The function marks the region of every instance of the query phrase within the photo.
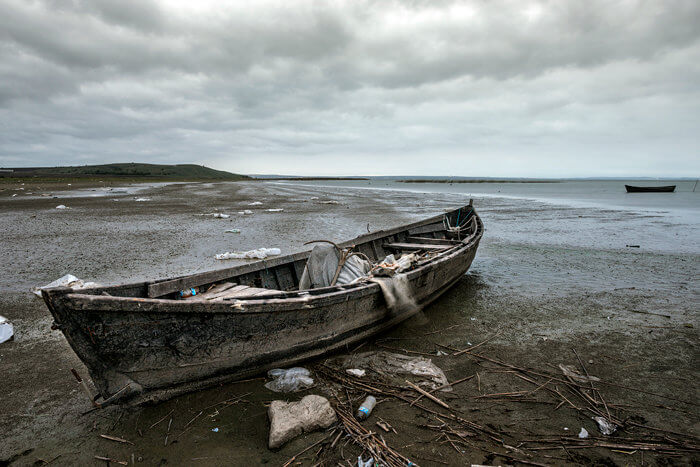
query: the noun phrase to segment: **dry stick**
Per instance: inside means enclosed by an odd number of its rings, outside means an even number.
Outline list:
[[[608,420],[612,420],[613,418],[611,415],[607,404],[602,396],[599,391],[597,391],[593,384],[593,382],[586,368],[576,350],[572,348],[572,349],[585,373],[591,386],[593,402],[597,404],[595,400],[595,395],[597,393],[606,410],[608,416]]]
[[[423,389],[407,380],[406,379],[406,383],[420,394],[421,394],[438,404],[447,409],[450,409],[449,405],[444,402]]]
[[[153,428],[163,421],[174,412],[175,409],[172,410],[162,418],[160,419],[149,427],[149,429],[151,429]]]
[[[103,434],[100,434],[100,438],[101,437],[105,439],[121,443],[134,445],[134,443],[122,438],[117,437]]]
[[[94,458],[100,460],[105,461],[108,463],[116,463],[122,465],[128,465],[128,462],[124,461],[117,460],[112,458],[100,456],[95,455]]]
[[[309,450],[325,441],[330,437],[335,430],[320,440],[312,444],[289,459],[283,466],[283,467],[287,467],[293,463],[296,459],[299,456],[303,454]]]
[[[498,332],[480,343],[470,347],[466,349],[461,350],[453,354],[452,356],[458,356],[471,351],[477,348],[493,339],[502,333],[502,330],[499,330]]]
[[[475,377],[477,375],[475,374],[470,376],[469,376],[456,381],[452,383],[448,383],[430,391],[428,392],[433,393],[439,390],[444,389],[448,387],[453,387],[458,384],[465,381],[469,380]],[[421,393],[421,395],[412,402],[411,402],[410,406],[412,406],[421,399],[422,399],[423,395]]]
[[[664,317],[670,319],[671,317],[671,315],[657,313],[645,311],[637,310],[626,310],[634,313],[645,314],[651,315]]]
[[[647,391],[637,388],[600,380],[599,383],[606,385],[635,391],[641,393],[679,402],[690,405],[699,406],[700,404],[695,402],[679,399],[664,395]],[[474,354],[469,352],[465,352],[469,355],[478,358],[519,371],[532,374],[543,377],[552,377],[549,375],[543,374],[535,371],[517,367],[516,366],[487,357],[481,354]],[[559,378],[552,378],[555,380],[567,384],[571,384],[570,382]]]

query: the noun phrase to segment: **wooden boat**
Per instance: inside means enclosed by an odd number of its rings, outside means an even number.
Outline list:
[[[629,193],[643,193],[666,192],[674,192],[677,185],[663,186],[639,186],[625,185],[626,191]]]
[[[155,402],[201,388],[258,374],[272,368],[288,366],[353,344],[398,324],[416,313],[418,309],[389,310],[378,283],[364,282],[301,291],[297,290],[310,250],[282,257],[170,279],[77,290],[64,287],[42,290],[42,296],[55,320],[53,328],[60,329],[73,349],[86,366],[99,393],[95,398],[98,404]],[[469,205],[428,219],[393,229],[365,234],[338,246],[352,247],[376,262],[390,253],[417,252],[426,254],[405,276],[419,308],[429,304],[452,286],[470,267],[483,233],[483,226],[470,201]],[[180,291],[198,287],[200,294],[183,299]]]

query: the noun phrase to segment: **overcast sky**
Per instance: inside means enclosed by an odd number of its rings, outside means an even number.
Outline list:
[[[700,0],[619,1],[601,0],[530,2],[524,0],[456,2],[446,1],[243,1],[225,5],[223,1],[75,0],[0,0],[0,166],[74,165],[113,162],[196,163],[240,173],[507,176],[700,176]]]

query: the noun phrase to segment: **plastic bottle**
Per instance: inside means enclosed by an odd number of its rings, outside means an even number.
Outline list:
[[[368,396],[361,405],[358,409],[356,415],[357,419],[362,420],[368,418],[371,412],[376,404],[376,398],[372,396]]]
[[[191,288],[180,291],[180,297],[185,298],[192,296],[196,296],[195,295],[200,292],[198,287],[194,287],[192,288]]]

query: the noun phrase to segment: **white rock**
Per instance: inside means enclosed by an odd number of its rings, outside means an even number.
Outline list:
[[[268,412],[270,420],[269,449],[275,449],[304,432],[309,432],[328,427],[336,421],[336,416],[335,412],[326,398],[316,395],[308,395],[298,402],[287,402],[276,400],[271,403]]]

